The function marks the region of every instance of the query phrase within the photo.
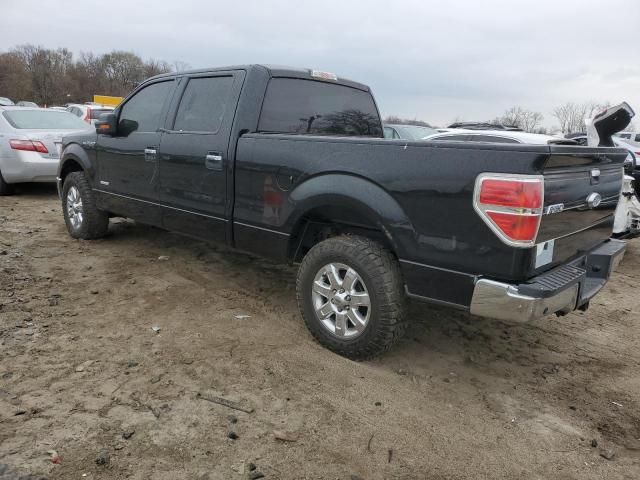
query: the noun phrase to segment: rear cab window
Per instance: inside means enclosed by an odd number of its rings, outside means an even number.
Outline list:
[[[270,80],[265,96],[258,127],[258,131],[266,133],[280,133],[318,135],[383,137],[383,127],[374,101],[370,92],[339,84],[320,81],[292,78],[276,78]]]

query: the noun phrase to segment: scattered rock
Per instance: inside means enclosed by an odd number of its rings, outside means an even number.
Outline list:
[[[257,466],[254,463],[250,462],[247,465],[247,467],[249,471],[253,471],[256,470]]]
[[[233,424],[237,423],[238,421],[237,417],[233,416],[234,415],[230,415],[228,416],[227,417],[228,421]]]
[[[157,375],[153,377],[152,376],[151,383],[154,384],[160,382],[162,375]]]
[[[404,369],[399,369],[395,372],[399,375],[404,376],[408,375],[408,371]]]
[[[169,260],[169,256],[161,255],[163,256],[159,256],[158,259],[160,261],[167,261]]]
[[[136,279],[132,279],[128,282],[132,285],[136,284]]]
[[[612,460],[615,456],[615,452],[612,450],[608,449],[600,452],[600,456],[608,460]]]
[[[119,444],[115,445],[114,449],[116,450],[120,450],[124,448],[124,445],[122,444]]]
[[[382,406],[382,403],[378,401],[373,405],[380,407],[378,406]]]
[[[156,325],[154,325],[150,328],[156,333],[159,333],[161,331],[161,327]]]
[[[127,440],[131,438],[134,435],[135,431],[133,430],[127,430],[122,433],[122,438]]]
[[[54,450],[50,450],[46,453],[50,455],[50,461],[55,464],[61,464],[62,459],[57,452],[57,451]]]
[[[56,297],[50,297],[48,300],[49,306],[57,306],[59,303],[59,299]]]
[[[25,410],[19,409],[21,410],[17,410],[14,414],[14,416],[19,416],[23,415],[27,413],[27,411]]]
[[[104,450],[98,454],[98,455],[95,461],[96,465],[108,465],[110,462],[110,455],[108,451]]]
[[[93,289],[90,290],[90,293],[95,295],[99,293],[98,289],[93,288]]]
[[[278,430],[274,430],[273,433],[275,439],[285,442],[296,442],[298,439],[298,435],[297,433]]]
[[[591,442],[591,446],[594,448],[598,446],[598,441],[596,439],[592,439]]]
[[[139,365],[139,363],[134,361],[132,361],[128,363],[127,367],[129,368],[133,368]]]
[[[77,366],[75,369],[76,372],[82,372],[89,366],[93,363],[93,360],[88,360]]]
[[[227,434],[227,437],[230,439],[235,440],[239,438],[237,434],[233,431],[229,431]]]

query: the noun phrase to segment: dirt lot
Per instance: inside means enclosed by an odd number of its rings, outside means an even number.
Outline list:
[[[640,479],[640,296],[640,241],[631,242],[625,259],[605,291],[596,298],[588,312],[516,326],[416,304],[411,309],[413,323],[405,340],[390,353],[375,361],[356,363],[330,353],[314,343],[298,316],[294,293],[294,270],[128,221],[112,221],[109,238],[93,242],[75,241],[67,235],[54,189],[42,186],[25,188],[18,196],[0,198],[0,460],[0,479],[33,473],[52,479],[243,479],[258,471],[273,479],[454,479],[505,478]],[[254,409],[250,414],[203,400],[197,394],[224,397]],[[273,430],[284,431],[293,442],[275,440]]]

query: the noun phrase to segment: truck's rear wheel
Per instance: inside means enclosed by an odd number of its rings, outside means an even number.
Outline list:
[[[405,299],[400,269],[397,261],[391,253],[379,244],[367,238],[355,236],[341,236],[328,239],[314,246],[304,258],[300,266],[297,279],[297,295],[299,308],[306,324],[311,333],[322,345],[339,354],[357,360],[367,359],[386,351],[401,337],[406,325],[404,321]]]
[[[107,233],[108,229],[109,218],[108,213],[98,209],[96,205],[94,194],[84,173],[85,172],[73,172],[68,175],[64,182],[62,193],[63,212],[66,225],[70,235],[75,238],[84,239],[93,239],[102,237]]]

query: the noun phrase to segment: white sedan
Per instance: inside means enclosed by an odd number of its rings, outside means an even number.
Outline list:
[[[62,140],[62,136],[92,128],[92,126],[70,113],[47,109],[12,106],[1,106],[0,111],[0,195],[6,195],[12,193],[12,184],[26,182],[55,182]]]

